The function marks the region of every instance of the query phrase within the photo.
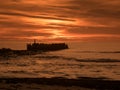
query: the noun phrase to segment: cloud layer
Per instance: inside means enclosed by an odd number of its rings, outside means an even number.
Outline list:
[[[6,0],[2,1],[0,0],[3,3],[0,3],[0,40],[26,40],[30,39],[55,40],[59,41],[74,40],[78,40],[78,41],[85,38],[112,38],[113,40],[117,38],[117,40],[120,39],[120,11],[120,1],[118,0]]]

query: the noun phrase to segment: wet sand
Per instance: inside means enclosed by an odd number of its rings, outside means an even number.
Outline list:
[[[0,90],[95,90],[95,89],[81,88],[83,87],[71,86],[68,87],[62,86],[53,85],[55,86],[48,85],[44,85],[34,84],[8,84],[10,85],[6,84],[8,85],[4,84],[0,84]]]
[[[116,81],[108,80],[97,78],[92,78],[82,77],[84,78],[74,79],[58,78],[0,78],[0,90],[120,90],[120,81]]]

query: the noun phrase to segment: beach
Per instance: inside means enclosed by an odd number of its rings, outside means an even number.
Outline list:
[[[1,90],[94,90],[96,89],[91,89],[85,88],[74,86],[67,87],[63,86],[59,86],[55,85],[57,86],[46,85],[32,84],[8,84],[10,85],[6,84],[1,84],[0,89]]]
[[[89,78],[85,77],[77,79],[71,79],[56,77],[58,78],[0,78],[0,90],[119,90],[120,88],[120,81],[116,81],[104,80],[97,78]]]

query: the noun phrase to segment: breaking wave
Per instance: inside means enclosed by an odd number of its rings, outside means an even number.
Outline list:
[[[34,56],[34,58],[37,58],[43,60],[41,59],[45,60],[43,59],[48,60],[54,59],[59,60],[72,60],[82,62],[99,62],[97,63],[102,62],[102,63],[109,62],[120,62],[120,60],[116,59],[103,59],[105,58],[97,59],[81,59],[72,57],[58,56],[54,56],[46,55],[48,56],[44,55],[42,56]]]

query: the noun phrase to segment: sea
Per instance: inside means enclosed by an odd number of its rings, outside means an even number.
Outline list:
[[[0,57],[0,78],[45,78],[60,77],[72,79],[75,79],[83,77],[96,78],[112,80],[120,80],[120,43],[118,42],[115,43],[111,42],[110,43],[104,42],[105,43],[97,42],[90,43],[84,42],[70,42],[72,43],[68,43],[69,47],[69,49],[61,50],[57,51],[45,52],[35,55],[27,55],[11,57],[7,57],[7,56],[4,58]]]

